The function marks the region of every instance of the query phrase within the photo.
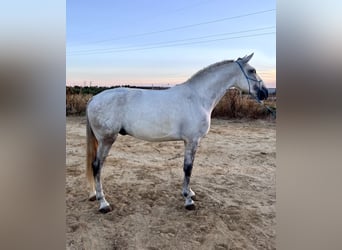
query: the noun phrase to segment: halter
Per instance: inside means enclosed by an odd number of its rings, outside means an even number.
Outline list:
[[[274,118],[276,117],[276,113],[268,106],[263,103],[257,96],[251,95],[250,88],[250,80],[258,83],[260,89],[260,84],[262,81],[263,80],[259,80],[251,78],[247,75],[242,66],[238,61],[235,61],[239,66],[242,72],[247,80],[249,88],[249,92],[248,94],[252,96],[257,102],[261,104],[271,113]]]
[[[235,61],[239,66],[242,72],[247,80],[249,88],[249,95],[251,95],[250,88],[250,80],[258,83],[259,84],[259,88],[260,88],[260,84],[262,81],[263,80],[259,80],[251,78],[246,74],[241,64],[237,61]],[[260,102],[259,98],[255,97],[256,98],[258,102]]]

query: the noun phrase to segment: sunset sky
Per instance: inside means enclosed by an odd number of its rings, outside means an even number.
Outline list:
[[[276,87],[276,1],[263,0],[259,1],[215,0],[191,0],[185,1],[177,0],[167,1],[147,0],[83,1],[67,0],[66,82],[67,85],[93,86],[98,85],[172,85],[184,82],[195,73],[204,67],[219,61],[229,59],[235,59],[254,52],[254,56],[250,63],[257,71],[268,87]]]

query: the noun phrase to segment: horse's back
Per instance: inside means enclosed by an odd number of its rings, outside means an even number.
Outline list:
[[[94,109],[99,112],[107,112],[117,107],[119,108],[124,105],[128,102],[130,98],[133,99],[135,95],[139,95],[140,90],[136,90],[134,89],[133,91],[127,88],[114,88],[116,89],[111,89],[103,91],[96,95],[92,97],[93,98],[89,101],[87,109],[90,111]]]

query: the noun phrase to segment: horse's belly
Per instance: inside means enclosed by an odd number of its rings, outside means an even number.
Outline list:
[[[181,140],[181,138],[170,135],[157,134],[153,135],[142,134],[138,133],[140,134],[133,135],[134,137],[139,139],[148,141],[153,142],[171,141]]]
[[[129,129],[129,134],[137,138],[149,141],[161,141],[180,140],[180,138],[177,124],[168,120],[169,119],[161,120],[148,120],[138,119],[130,124],[132,124]]]

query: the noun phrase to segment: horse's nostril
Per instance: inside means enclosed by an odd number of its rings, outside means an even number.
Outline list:
[[[261,89],[258,93],[258,97],[260,100],[264,100],[268,98],[268,93],[267,89]]]

